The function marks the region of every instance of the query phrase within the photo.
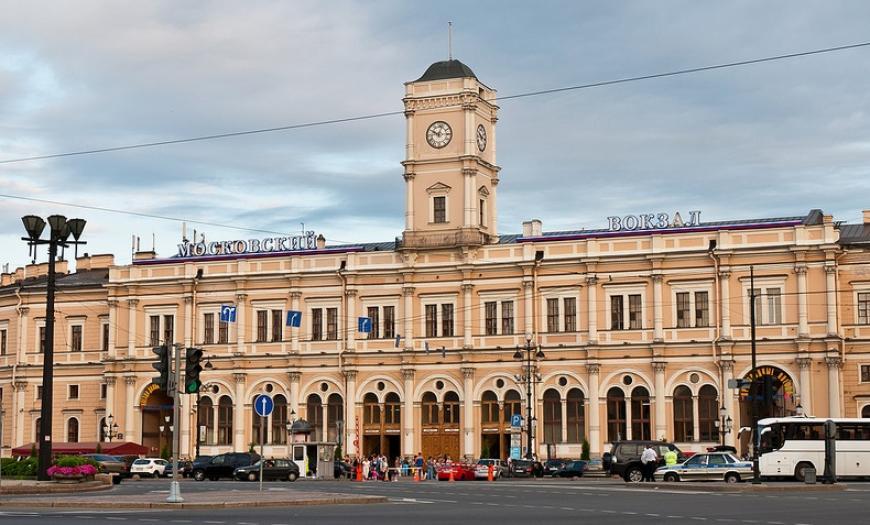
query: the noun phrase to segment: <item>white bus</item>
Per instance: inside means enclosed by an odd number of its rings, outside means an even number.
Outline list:
[[[759,449],[759,472],[762,477],[792,477],[803,482],[805,468],[814,467],[819,477],[824,473],[825,459],[824,424],[827,418],[798,417],[765,418],[758,422],[761,443]],[[837,427],[836,442],[836,477],[870,477],[870,419],[846,418],[832,418]]]

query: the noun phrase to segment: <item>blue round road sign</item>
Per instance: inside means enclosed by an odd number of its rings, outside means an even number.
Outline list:
[[[261,417],[268,417],[272,412],[274,407],[274,403],[272,399],[269,395],[264,394],[260,394],[255,398],[254,403],[254,409],[257,415]]]

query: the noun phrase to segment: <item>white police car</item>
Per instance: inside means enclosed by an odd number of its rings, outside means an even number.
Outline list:
[[[661,467],[656,470],[656,476],[667,482],[698,480],[718,480],[730,483],[736,483],[753,477],[752,463],[741,461],[731,454],[719,452],[717,453],[697,454],[682,463],[670,466]]]

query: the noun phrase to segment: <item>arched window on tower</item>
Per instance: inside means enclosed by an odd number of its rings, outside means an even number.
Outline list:
[[[306,406],[306,417],[308,422],[312,428],[312,434],[310,437],[312,441],[323,441],[323,429],[322,400],[318,394],[313,393],[308,396]]]
[[[699,427],[699,440],[713,442],[718,441],[718,430],[715,425],[718,420],[718,395],[716,389],[711,385],[703,385],[699,391],[698,399]]]
[[[608,390],[607,397],[607,412],[608,430],[607,439],[610,441],[622,440],[626,438],[626,424],[625,401],[624,391],[617,387],[613,387]]]
[[[581,390],[577,388],[573,388],[568,392],[566,400],[567,402],[567,443],[581,443],[585,437],[585,423],[584,396]]]
[[[210,445],[215,443],[214,414],[213,400],[209,397],[201,397],[197,404],[197,432],[201,443]]]
[[[499,408],[496,394],[490,390],[483,393],[481,400],[481,419],[484,424],[498,423],[499,419]]]
[[[327,402],[327,441],[338,442],[339,432],[339,422],[343,422],[343,398],[337,393],[333,393],[329,395]]]
[[[225,395],[220,398],[218,406],[218,434],[217,445],[231,445],[233,438],[233,406],[232,399]]]
[[[364,396],[363,405],[364,409],[363,422],[366,424],[380,425],[380,408],[377,397],[374,393],[368,393]]]
[[[631,415],[632,419],[632,439],[636,439],[647,440],[651,439],[650,416],[650,397],[647,389],[641,385],[633,389],[631,396],[632,411]]]
[[[561,397],[558,391],[554,389],[549,389],[544,392],[543,399],[543,409],[544,443],[553,444],[561,442],[561,430],[562,422]]]
[[[673,399],[674,441],[679,442],[688,442],[693,441],[694,418],[692,393],[687,386],[681,385],[674,390]]]
[[[459,407],[460,403],[458,393],[451,391],[444,394],[443,411],[443,423],[449,425],[458,425],[460,422],[460,409]]]
[[[274,406],[271,418],[271,432],[270,436],[272,444],[281,445],[286,444],[287,431],[286,426],[288,419],[288,406],[287,401],[284,395],[278,394],[273,397]]]
[[[423,425],[437,425],[440,423],[439,414],[439,410],[435,394],[431,392],[427,392],[423,394],[421,401],[421,411],[422,409],[421,421]]]

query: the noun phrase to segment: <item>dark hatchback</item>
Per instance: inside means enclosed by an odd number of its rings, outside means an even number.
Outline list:
[[[587,461],[578,460],[574,461],[567,461],[555,475],[556,476],[564,478],[582,477],[587,468]]]
[[[547,476],[556,476],[558,473],[570,460],[562,459],[549,459],[544,462],[544,474]]]
[[[278,480],[296,481],[299,476],[299,468],[295,462],[286,458],[279,459],[268,459],[264,461],[262,467],[263,481]],[[258,481],[261,467],[260,460],[253,464],[234,469],[233,477],[238,480],[245,481]]]
[[[206,464],[194,468],[193,473],[194,480],[201,481],[208,479],[214,481],[224,478],[233,478],[235,470],[240,467],[250,466],[259,460],[259,455],[250,453],[227,453],[213,456]]]
[[[511,463],[510,473],[512,477],[531,477],[532,473],[532,469],[533,465],[531,461],[527,460],[513,460]]]

